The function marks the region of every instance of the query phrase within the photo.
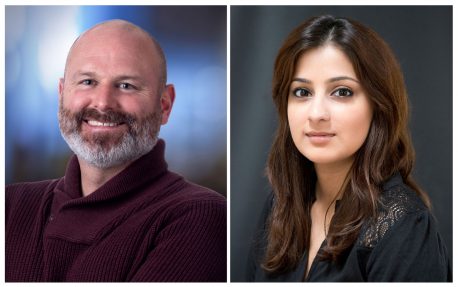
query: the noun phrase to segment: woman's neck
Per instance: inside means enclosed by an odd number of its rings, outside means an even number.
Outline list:
[[[341,198],[342,194],[338,194],[341,190],[348,173],[352,165],[353,159],[347,160],[329,164],[319,164],[315,163],[315,168],[317,176],[316,191],[316,199],[318,202],[330,204],[335,200]]]

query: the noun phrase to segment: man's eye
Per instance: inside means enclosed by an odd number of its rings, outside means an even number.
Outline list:
[[[298,88],[293,91],[294,96],[301,98],[304,97],[308,97],[312,94],[309,91],[303,88]]]
[[[333,92],[333,95],[339,97],[349,97],[353,95],[353,91],[349,90],[351,89],[345,88],[340,88]]]
[[[134,86],[132,84],[126,83],[120,83],[119,86],[120,89],[125,89],[129,90],[130,89],[134,89]]]
[[[82,81],[81,80],[81,84],[86,85],[93,85],[94,83],[94,81],[90,79],[86,79]]]

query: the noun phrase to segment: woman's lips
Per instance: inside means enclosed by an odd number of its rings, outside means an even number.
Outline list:
[[[315,132],[307,132],[306,135],[309,140],[312,144],[318,145],[322,145],[326,144],[331,141],[331,140],[335,135],[335,133],[323,132],[317,132],[313,131]]]

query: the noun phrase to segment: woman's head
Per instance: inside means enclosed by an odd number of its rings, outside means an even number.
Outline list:
[[[293,142],[301,154],[316,165],[340,167],[346,169],[351,166],[354,155],[364,143],[368,133],[372,118],[372,108],[369,98],[358,79],[351,63],[346,55],[337,47],[329,43],[322,46],[306,51],[298,58],[293,78],[290,85],[287,108],[287,118]]]
[[[301,74],[301,69],[309,72],[309,77],[317,76],[318,72],[311,62],[304,59],[319,52],[334,49],[344,58],[341,63],[328,61],[322,63],[321,69],[334,70],[335,76],[339,71],[339,67],[347,64],[351,64],[352,71],[348,72],[354,75],[360,94],[364,94],[370,105],[371,121],[364,146],[360,151],[367,153],[358,155],[366,158],[367,168],[378,171],[371,178],[379,183],[398,170],[406,177],[411,171],[413,159],[413,152],[405,149],[410,149],[407,131],[408,109],[408,99],[401,70],[390,48],[374,31],[352,20],[330,16],[322,16],[308,20],[290,33],[279,52],[275,64],[273,83],[273,98],[276,105],[280,120],[279,132],[285,136],[283,140],[292,142],[294,135],[291,131],[292,120],[288,120],[288,116],[293,117],[293,110],[292,105],[298,101],[291,101],[293,90],[301,86],[294,79]],[[349,118],[356,115],[349,110],[347,114]],[[306,151],[301,150],[296,141],[295,145],[303,155]],[[333,53],[326,55],[322,53],[323,59],[329,58]],[[345,87],[351,81],[338,83]],[[318,105],[317,108],[326,108],[326,105]],[[314,108],[313,112],[320,112]],[[363,134],[365,127],[361,127]]]
[[[280,49],[275,62],[273,81],[273,98],[279,117],[279,125],[269,155],[266,171],[275,195],[275,202],[268,223],[268,243],[263,265],[268,272],[280,273],[297,265],[309,243],[311,221],[309,216],[314,197],[316,178],[314,163],[347,160],[351,163],[339,208],[335,213],[328,231],[326,245],[318,256],[334,260],[355,241],[364,220],[376,215],[376,206],[382,183],[395,173],[400,172],[405,182],[421,196],[428,206],[429,201],[412,180],[410,176],[414,160],[414,153],[407,127],[408,117],[408,99],[400,66],[388,45],[372,30],[355,21],[331,16],[319,16],[306,21],[291,32]]]

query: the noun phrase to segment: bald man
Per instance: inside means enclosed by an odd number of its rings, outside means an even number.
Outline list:
[[[11,185],[6,187],[6,281],[189,281],[226,281],[226,203],[224,198],[215,192],[189,182],[167,169],[164,157],[165,142],[158,138],[160,126],[166,124],[170,115],[175,97],[174,86],[166,83],[166,65],[163,51],[155,39],[142,29],[126,21],[112,20],[97,25],[85,32],[75,41],[68,54],[64,76],[59,82],[59,124],[62,135],[75,155],[70,159],[64,178]]]

